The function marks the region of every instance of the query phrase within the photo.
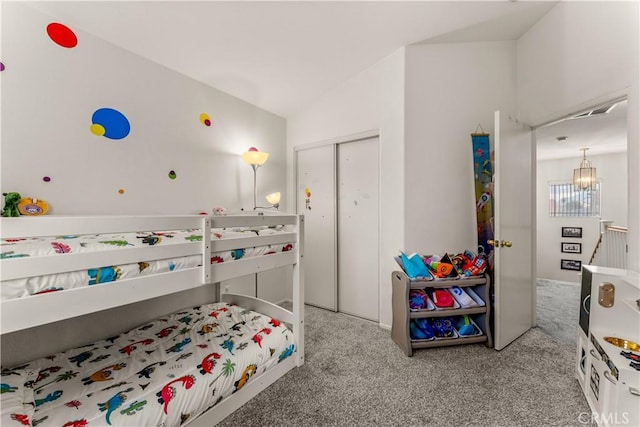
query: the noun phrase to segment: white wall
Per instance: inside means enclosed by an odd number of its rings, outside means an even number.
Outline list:
[[[407,47],[406,62],[405,197],[405,249],[410,252],[441,255],[445,252],[460,252],[466,249],[477,250],[477,241],[472,144],[470,134],[474,132],[479,124],[490,136],[493,144],[493,118],[495,109],[514,114],[516,109],[516,42],[509,41],[450,44],[422,44]]]
[[[572,180],[572,170],[580,164],[581,157],[537,161],[537,277],[562,281],[579,282],[579,277],[576,272],[560,269],[560,259],[579,259],[585,266],[589,261],[600,235],[600,219],[611,220],[615,225],[627,226],[627,153],[616,153],[614,154],[590,156],[590,160],[596,169],[598,178],[601,182],[601,217],[568,217],[549,217],[548,201],[549,195],[548,186],[549,182],[568,181]],[[582,239],[569,239],[561,237],[561,227],[583,227],[583,235]],[[561,253],[561,242],[574,242],[582,244],[582,254],[573,254]]]
[[[639,34],[640,6],[639,2],[560,2],[518,41],[518,95],[521,120],[531,125],[538,125],[564,116],[621,94],[628,94],[628,212],[630,269],[640,270],[640,167],[640,58],[640,38]]]
[[[329,92],[299,113],[287,119],[288,188],[289,206],[294,206],[294,193],[295,173],[293,169],[293,153],[296,146],[326,141],[374,129],[380,131],[380,242],[379,307],[380,325],[391,327],[391,272],[398,267],[392,259],[404,245],[404,219],[403,215],[404,195],[404,49],[401,49]]]
[[[203,211],[210,212],[214,206],[225,206],[230,212],[253,206],[253,172],[238,155],[252,145],[270,153],[270,159],[258,173],[258,194],[264,205],[264,195],[275,190],[285,191],[285,155],[286,121],[282,118],[108,43],[74,27],[79,45],[70,49],[57,45],[47,36],[46,25],[57,20],[18,2],[2,2],[2,61],[6,67],[2,74],[2,192],[14,191],[49,201],[52,214],[197,213]],[[92,113],[103,106],[113,108],[123,113],[131,124],[131,133],[125,139],[113,140],[91,134],[90,129]],[[214,120],[211,127],[204,126],[198,118],[204,111]],[[178,174],[174,181],[167,176],[171,169]],[[44,175],[52,178],[49,183],[43,182]]]
[[[2,2],[1,59],[6,68],[1,73],[1,161],[0,182],[2,192],[18,191],[24,197],[35,197],[49,202],[52,214],[183,214],[211,211],[214,206],[225,206],[230,212],[253,206],[253,172],[239,157],[251,145],[270,153],[269,162],[258,171],[258,194],[263,205],[266,193],[286,190],[285,154],[286,124],[282,118],[108,43],[74,27],[79,45],[69,49],[57,45],[47,35],[46,26],[57,20],[18,2]],[[194,292],[177,294],[85,317],[84,341],[115,333],[151,318],[189,306],[212,300],[211,290],[200,289]],[[53,349],[79,344],[74,327],[78,319],[3,338],[3,350],[19,353],[37,341]],[[102,107],[114,108],[126,115],[131,125],[131,133],[122,140],[112,140],[92,134],[89,129],[93,112]],[[287,297],[286,290],[268,285],[260,295],[275,302]],[[211,117],[214,126],[205,127],[198,118],[203,111]],[[169,170],[175,170],[178,178],[171,180],[168,176]],[[272,274],[282,279],[283,274],[279,271]],[[52,178],[48,184],[42,180],[45,176]]]

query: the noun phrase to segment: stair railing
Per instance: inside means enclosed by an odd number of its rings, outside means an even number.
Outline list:
[[[599,239],[592,254],[589,264],[614,268],[626,269],[628,264],[628,256],[627,233],[628,229],[624,227],[612,225],[612,221],[601,220],[601,231]]]

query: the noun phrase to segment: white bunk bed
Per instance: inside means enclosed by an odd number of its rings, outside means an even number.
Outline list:
[[[198,265],[168,272],[115,281],[108,283],[4,300],[0,304],[1,317],[0,330],[2,336],[29,333],[28,329],[41,327],[66,320],[192,289],[210,287],[210,301],[236,305],[244,309],[258,313],[276,323],[283,322],[293,337],[292,357],[284,357],[268,369],[255,373],[245,385],[215,402],[206,412],[181,419],[179,425],[208,426],[216,424],[293,368],[304,364],[304,302],[301,264],[304,235],[303,216],[250,212],[245,214],[213,217],[191,215],[175,216],[58,216],[1,218],[1,232],[3,240],[48,236],[87,235],[133,232],[158,232],[187,229],[196,232],[199,238],[165,246],[156,246],[129,248],[114,248],[106,251],[73,253],[38,257],[6,257],[0,260],[0,284],[16,279],[90,269],[102,266],[128,264],[179,257],[199,256],[202,260]],[[291,265],[293,290],[291,311],[274,304],[248,295],[220,294],[220,282],[225,280]],[[290,246],[286,251],[221,263],[210,263],[213,254],[240,248],[282,244]],[[276,234],[261,235],[257,232],[218,240],[212,237],[212,230],[245,227],[263,229],[284,226],[284,230]]]

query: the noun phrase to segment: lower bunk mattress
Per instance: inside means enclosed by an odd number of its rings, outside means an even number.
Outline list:
[[[227,303],[215,303],[191,308],[158,319],[119,335],[75,349],[53,355],[2,371],[0,425],[5,426],[59,426],[72,427],[95,426],[179,426],[191,420],[241,388],[255,377],[292,355],[295,350],[294,335],[288,326],[271,317]]]

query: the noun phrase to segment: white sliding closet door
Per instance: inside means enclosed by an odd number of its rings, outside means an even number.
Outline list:
[[[305,303],[332,310],[337,312],[336,269],[336,213],[335,196],[335,145],[327,145],[314,148],[304,149],[297,151],[296,163],[297,167],[297,183],[296,187],[297,213],[305,215],[305,264],[304,269]],[[309,190],[310,196],[305,195],[305,189]]]
[[[379,321],[379,274],[378,270],[379,250],[379,182],[378,137],[338,144],[337,148],[338,208],[338,311],[374,321]]]

